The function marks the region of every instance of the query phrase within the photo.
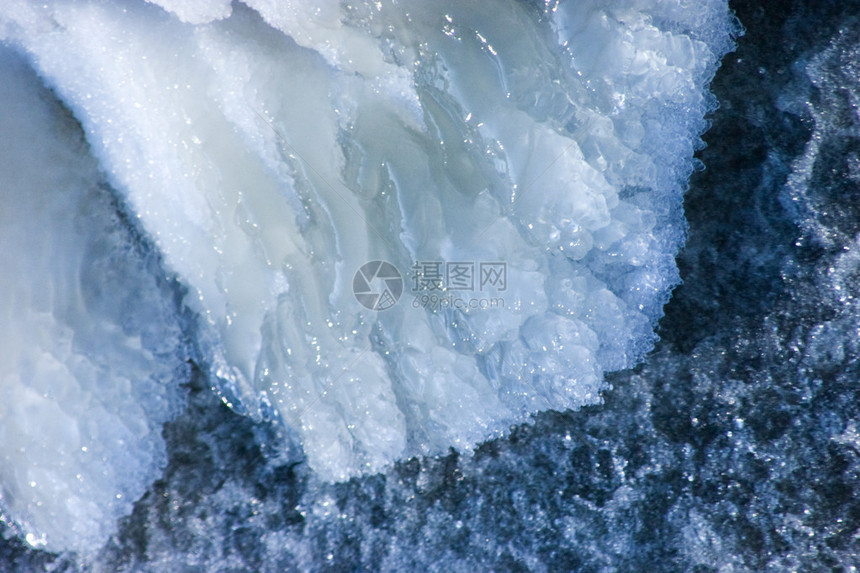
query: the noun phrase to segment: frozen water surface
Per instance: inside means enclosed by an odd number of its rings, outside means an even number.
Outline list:
[[[181,330],[168,284],[161,284],[152,276],[158,260],[137,241],[121,217],[76,123],[19,57],[4,47],[0,56],[0,132],[2,136],[0,203],[0,309],[3,327],[0,331],[0,505],[30,545],[58,550],[97,548],[116,528],[116,519],[131,512],[132,504],[162,472],[166,459],[161,426],[181,409],[185,399],[178,386],[188,380]]]
[[[36,395],[28,420],[17,396],[1,405],[2,563],[12,569],[193,570],[785,570],[856,567],[858,525],[856,237],[856,45],[854,6],[735,5],[748,32],[713,84],[721,104],[686,202],[691,238],[678,259],[683,280],[658,327],[662,341],[638,368],[679,274],[674,261],[687,230],[681,207],[706,115],[717,103],[706,90],[734,30],[726,3],[641,2],[495,3],[165,2],[8,2],[0,10],[3,70],[3,239],[7,314],[2,392]],[[435,262],[505,263],[507,281],[442,295],[504,299],[503,308],[452,308],[413,286],[413,268]],[[356,270],[374,259],[388,261],[401,272],[403,292],[391,309],[369,311],[354,294]],[[76,434],[97,426],[98,457],[80,458]],[[38,75],[76,120],[38,84]]]
[[[704,89],[730,40],[726,5],[710,1],[694,15],[673,5],[570,3],[542,11],[514,2],[499,2],[492,11],[476,4],[409,2],[357,5],[252,2],[203,10],[180,4],[55,2],[10,4],[3,11],[4,38],[23,52],[81,121],[95,154],[121,198],[188,292],[184,303],[200,317],[199,354],[227,403],[255,417],[276,415],[298,433],[311,466],[326,480],[380,470],[403,456],[464,448],[499,434],[532,412],[598,403],[604,372],[630,367],[654,344],[653,326],[678,278],[674,258],[685,232],[680,203],[706,113],[714,105]],[[383,312],[364,309],[353,295],[353,276],[364,262],[388,260],[405,275],[425,262],[462,263],[472,272],[469,292],[501,299],[502,308],[421,308],[422,298],[408,291],[403,303]],[[505,280],[485,285],[483,268],[503,263]]]

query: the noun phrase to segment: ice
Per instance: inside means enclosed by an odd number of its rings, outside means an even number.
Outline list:
[[[849,262],[858,231],[850,153],[819,153],[852,141],[838,137],[856,111],[842,86],[851,86],[852,35],[831,45],[827,29],[847,20],[818,3],[781,20],[786,3],[744,4],[745,23],[764,13],[720,70],[715,89],[722,101],[700,157],[708,169],[695,175],[685,205],[691,236],[679,257],[685,281],[674,293],[660,324],[661,340],[639,367],[612,374],[603,404],[565,412],[544,412],[501,439],[486,442],[471,453],[405,459],[383,473],[335,484],[323,483],[297,458],[273,466],[258,462],[269,435],[249,446],[251,432],[264,426],[214,407],[215,400],[202,391],[195,395],[196,409],[169,433],[173,476],[157,486],[125,532],[122,552],[106,553],[101,565],[155,571],[179,565],[204,569],[430,571],[776,571],[856,569],[860,523],[860,457],[856,444],[860,406],[857,296],[860,284]],[[824,249],[807,234],[819,228],[833,241]],[[814,132],[825,137],[816,147],[810,144]],[[151,542],[140,550],[141,530]],[[830,71],[820,81],[821,63]]]
[[[231,13],[231,0],[209,0],[206,2],[201,2],[194,0],[145,0],[160,6],[178,17],[181,21],[193,24],[203,24],[228,17]]]
[[[144,252],[121,218],[74,119],[60,106],[22,59],[0,45],[0,246],[0,318],[0,511],[29,545],[57,552],[67,550],[90,552],[100,547],[167,463],[161,432],[162,423],[176,415],[184,401],[179,386],[186,377],[181,332],[166,284],[158,284],[151,274],[158,257]]]
[[[684,283],[675,289],[659,323],[660,340],[637,367],[607,374],[601,404],[536,414],[500,438],[434,455],[407,457],[377,473],[333,483],[312,468],[287,426],[241,415],[210,390],[211,372],[194,370],[187,408],[163,429],[169,465],[97,556],[55,555],[14,538],[0,539],[0,570],[125,571],[693,571],[856,571],[860,552],[860,336],[857,191],[857,2],[755,0],[731,4],[747,31],[720,68],[711,87],[720,104],[697,156],[707,168],[694,174],[683,205],[690,231],[677,261]],[[591,335],[575,322],[556,322],[553,313],[580,318],[599,311],[608,326],[619,311],[615,281],[605,289],[587,274],[564,271],[569,257],[557,257],[550,273],[536,265],[505,293],[539,312],[470,313],[467,321],[446,322],[444,334],[457,342],[446,355],[433,338],[420,340],[435,354],[430,366],[462,374],[453,357],[497,357],[506,330],[517,329],[519,357],[560,337],[577,337],[588,347]],[[715,49],[725,37],[706,33],[725,13],[700,10],[697,2],[635,3],[650,15],[643,23],[622,5],[612,16],[647,36],[647,25],[676,31],[673,42],[704,41]],[[597,16],[563,24],[568,5],[534,1],[519,4],[556,43],[585,28],[596,52],[620,53],[619,43],[596,37],[605,22]],[[216,73],[232,91],[236,123],[259,121],[240,104],[246,90],[266,91],[249,70],[264,51],[229,49]],[[500,222],[493,246],[506,253],[517,252],[520,226],[508,225],[495,195],[478,193],[481,209],[467,210],[439,249],[455,249],[453,230]],[[568,66],[553,48],[534,59],[528,50],[502,52],[502,42],[478,30],[506,64],[521,53],[526,59],[511,87],[542,77],[557,79]],[[510,92],[532,117],[560,118],[571,108],[564,89],[541,89]],[[364,114],[362,146],[418,158],[425,152],[374,137],[395,120]],[[317,31],[333,25],[346,35],[364,15],[278,24],[273,15],[258,18],[237,2],[231,16]],[[626,339],[593,330],[604,370],[625,362]],[[611,224],[603,237],[578,229],[572,260],[589,262],[595,243],[613,238]],[[359,85],[366,68],[349,66],[335,45],[312,65],[346,70]],[[472,108],[444,123],[434,110],[438,133],[487,120]],[[386,237],[399,234],[400,203],[371,220]],[[483,358],[479,370],[489,381],[514,374],[520,359],[499,365]],[[648,145],[661,120],[625,132],[624,145]],[[283,143],[270,161],[309,172],[307,164]],[[300,196],[291,204],[305,230],[314,226],[313,204]],[[548,381],[529,378],[521,389],[542,409]],[[459,418],[464,403],[456,397],[440,405],[434,397],[435,418]],[[425,122],[410,94],[395,121]],[[457,85],[441,71],[420,77],[446,94]],[[670,162],[687,142],[680,139],[649,150]],[[188,325],[187,333],[217,348],[216,330]],[[311,119],[300,110],[280,132],[296,146],[295,126]],[[507,142],[485,166],[490,173],[507,169]],[[373,329],[372,351],[396,353],[398,347]],[[608,58],[590,67],[593,73],[640,60]],[[645,214],[637,225],[657,225],[676,204],[666,200],[651,224]],[[345,157],[360,153],[353,136],[336,140]],[[428,225],[407,237],[417,250],[434,229]],[[370,90],[380,97],[394,98],[393,82],[379,82]],[[469,154],[445,151],[426,163],[453,162]],[[344,181],[367,180],[367,171],[339,169]],[[591,77],[591,85],[601,99],[616,89]],[[274,121],[293,108],[284,106],[260,112]],[[324,50],[314,37],[295,42],[305,50]],[[543,368],[559,367],[558,354],[546,353]],[[608,152],[582,144],[587,160]],[[386,63],[398,44],[392,41],[380,49]],[[445,38],[464,35],[446,19]],[[168,21],[173,16],[152,5],[148,13]],[[629,257],[649,252],[632,242]],[[1,515],[2,536],[15,533]],[[431,436],[439,446],[449,438],[441,431]],[[379,18],[371,33],[389,33]],[[283,36],[261,25],[269,41]],[[415,445],[420,426],[406,434]],[[380,178],[390,195],[392,178]],[[637,212],[612,215],[637,220]],[[513,19],[510,28],[530,32]],[[439,96],[441,110],[453,101]],[[239,48],[249,42],[234,34]],[[273,57],[260,70],[277,65]],[[503,5],[485,2],[488,11]]]
[[[274,416],[298,432],[310,464],[323,479],[339,480],[379,470],[406,456],[469,448],[542,410],[574,408],[599,402],[604,372],[633,366],[654,345],[653,328],[679,276],[673,259],[686,232],[680,205],[707,112],[715,106],[705,89],[730,41],[732,26],[725,2],[702,2],[694,16],[678,2],[569,2],[544,11],[520,2],[500,1],[495,7],[457,2],[413,2],[358,4],[259,1],[201,6],[183,2],[8,2],[0,12],[0,36],[20,49],[81,122],[101,168],[163,258],[189,291],[184,304],[200,318],[196,347],[227,404],[256,418]],[[505,263],[505,288],[468,292],[468,297],[501,297],[503,309],[456,308],[410,291],[410,271],[417,262]],[[397,306],[378,312],[363,308],[352,294],[353,276],[364,263],[376,260],[392,262],[405,279],[406,291]]]

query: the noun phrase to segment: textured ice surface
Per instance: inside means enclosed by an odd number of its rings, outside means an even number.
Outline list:
[[[385,473],[338,484],[320,484],[302,463],[260,464],[268,439],[248,449],[257,426],[221,407],[203,390],[195,393],[190,414],[166,430],[171,449],[170,477],[157,485],[125,531],[122,542],[103,554],[105,566],[156,571],[181,563],[189,568],[292,571],[370,570],[393,571],[691,571],[695,573],[823,570],[856,571],[860,545],[860,449],[857,445],[860,404],[857,296],[860,290],[856,272],[836,278],[829,269],[849,253],[860,229],[860,217],[853,216],[858,189],[850,175],[851,148],[823,154],[810,141],[814,131],[830,139],[857,116],[846,91],[855,79],[840,75],[849,68],[851,40],[831,43],[831,35],[860,13],[858,3],[742,3],[741,18],[749,31],[720,69],[714,88],[721,101],[701,157],[708,169],[696,175],[685,208],[691,227],[688,245],[679,258],[684,284],[676,290],[661,323],[661,342],[640,368],[613,374],[604,404],[562,413],[545,413],[501,439],[482,444],[474,454],[417,458],[399,463]],[[827,248],[808,237],[816,219],[834,240]],[[814,86],[823,70],[819,63],[829,61],[825,91]],[[799,165],[808,148],[812,160]]]
[[[10,519],[29,544],[55,550],[91,550],[101,546],[116,527],[116,518],[130,513],[132,504],[161,473],[166,461],[161,425],[177,413],[184,400],[178,389],[184,377],[179,328],[175,320],[175,307],[152,277],[153,258],[145,256],[119,216],[74,119],[62,108],[25,63],[7,48],[0,46],[0,253],[0,516],[8,523]]]
[[[721,102],[699,156],[708,169],[693,175],[684,206],[691,233],[678,261],[684,283],[675,290],[660,324],[661,339],[639,368],[611,374],[603,403],[574,411],[541,413],[503,438],[483,443],[473,454],[418,457],[396,463],[384,472],[340,483],[325,483],[272,431],[278,427],[238,415],[209,391],[205,375],[194,378],[189,408],[163,429],[170,465],[94,561],[33,550],[15,539],[0,540],[0,570],[139,571],[654,571],[715,572],[856,571],[860,552],[860,315],[856,306],[860,283],[853,255],[860,224],[857,180],[853,173],[856,77],[856,29],[859,1],[743,0],[733,5],[748,32],[719,69],[712,88]]]
[[[685,235],[681,202],[706,112],[714,106],[705,88],[730,41],[731,24],[724,1],[700,2],[694,11],[677,2],[569,2],[543,7],[510,1],[483,3],[405,1],[352,4],[253,0],[242,4],[180,2],[10,2],[0,10],[0,35],[27,53],[36,68],[78,117],[109,180],[190,293],[185,302],[201,319],[198,347],[226,402],[253,416],[278,416],[298,432],[310,464],[323,478],[336,480],[379,469],[404,456],[469,447],[537,411],[598,403],[604,372],[632,366],[653,346],[655,323],[678,277],[674,257]],[[415,261],[504,262],[507,270],[506,290],[480,294],[503,297],[503,309],[415,309],[410,291],[391,310],[366,311],[352,295],[353,277],[360,265],[373,260],[391,261],[406,279]]]

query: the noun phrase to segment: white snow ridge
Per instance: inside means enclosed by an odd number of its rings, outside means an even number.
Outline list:
[[[0,6],[0,40],[18,51],[81,123],[91,151],[126,213],[189,293],[183,304],[194,314],[197,352],[226,402],[251,416],[279,418],[299,434],[309,463],[323,480],[342,480],[381,470],[401,457],[470,448],[540,410],[578,407],[599,401],[605,372],[633,366],[654,344],[653,328],[678,278],[674,257],[684,238],[682,199],[707,112],[715,106],[706,86],[731,43],[732,21],[725,1],[642,0],[553,2],[384,0],[364,3],[256,0],[242,2],[9,0]],[[60,127],[20,64],[3,64],[0,237],[3,241],[0,305],[4,318],[0,356],[0,507],[28,538],[55,550],[98,548],[164,465],[160,426],[176,412],[183,373],[178,317],[170,316],[147,269],[126,260],[122,280],[106,279],[121,243],[92,248],[115,230],[109,212],[88,205],[99,175]],[[402,274],[402,296],[389,309],[369,310],[353,292],[355,272],[369,261],[387,261]],[[143,317],[129,322],[126,298],[132,288]]]

